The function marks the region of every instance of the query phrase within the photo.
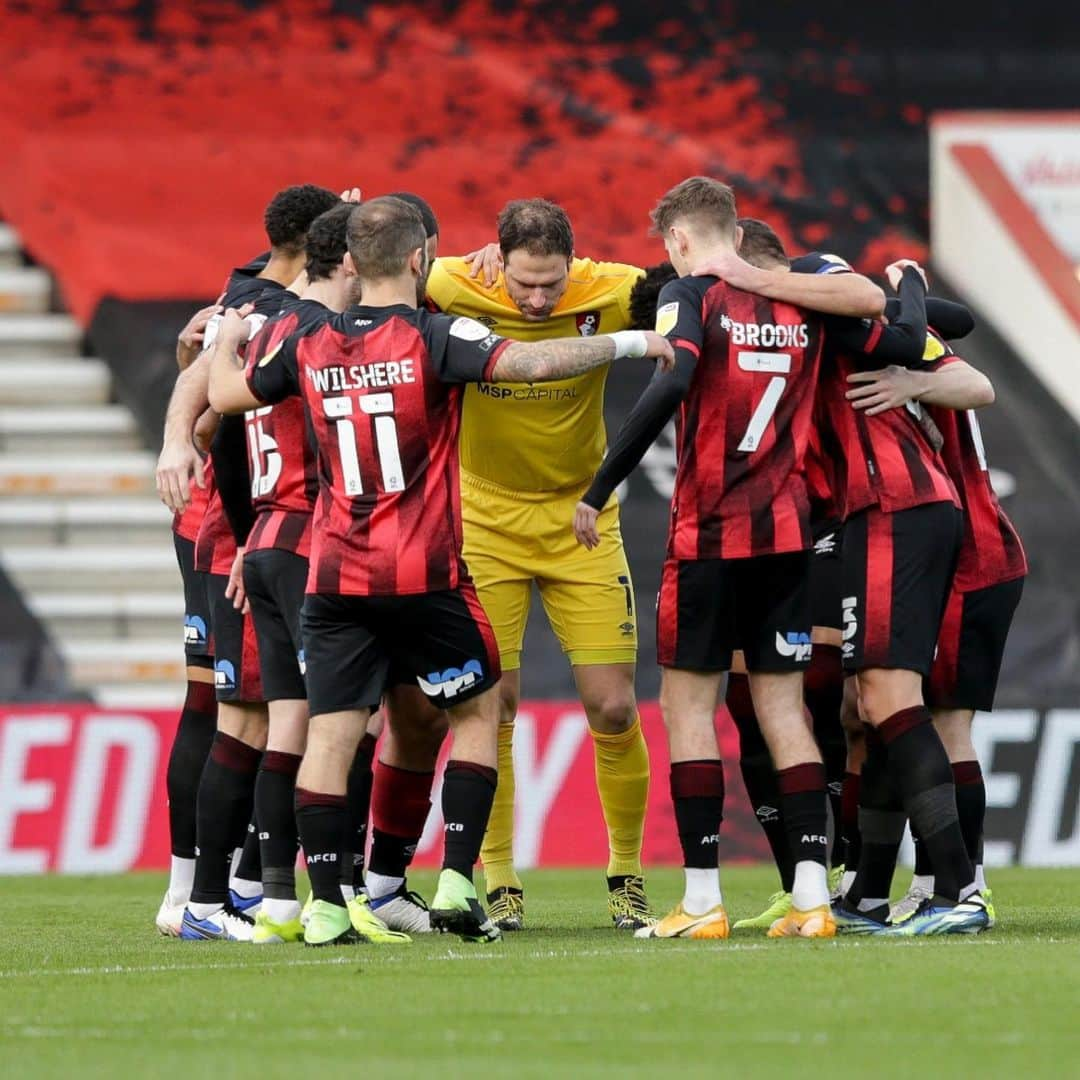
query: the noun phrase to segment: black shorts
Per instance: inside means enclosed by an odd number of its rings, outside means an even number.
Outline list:
[[[211,623],[205,573],[195,570],[195,542],[174,533],[174,545],[182,579],[185,605],[184,626],[184,647],[188,666],[212,668],[213,662],[211,647]]]
[[[250,615],[244,615],[233,606],[233,602],[225,597],[228,575],[218,574],[205,574],[211,614],[216,697],[219,702],[238,703],[258,703],[264,701],[260,675],[258,651],[253,622]]]
[[[749,672],[787,672],[805,669],[811,657],[812,614],[809,581],[810,551],[741,559],[667,560],[664,564],[657,608],[658,663],[663,667],[695,671],[727,671],[730,667],[734,651],[742,649]]]
[[[988,711],[992,709],[1008,633],[1023,590],[1024,578],[964,593],[953,590],[950,594],[939,634],[937,650],[929,678],[924,687],[925,701],[933,708]]]
[[[308,594],[301,615],[310,715],[377,707],[387,683],[392,661],[396,678],[414,680],[431,702],[438,707],[455,707],[495,685],[502,674],[494,635],[471,581],[465,581],[457,589],[403,596],[351,596]]]
[[[309,560],[292,552],[276,549],[264,549],[246,553],[244,559],[244,579],[257,641],[263,694],[266,701],[305,699],[306,690],[302,666],[304,662],[300,628],[300,611],[304,602]]]
[[[841,630],[841,602],[843,595],[843,567],[842,560],[843,526],[839,524],[827,530],[816,536],[810,562],[809,578],[813,626]]]
[[[950,502],[937,502],[887,514],[875,505],[846,519],[843,546],[842,653],[845,672],[879,668],[911,670],[926,677],[930,672],[939,630],[953,578],[962,530],[962,512]]]

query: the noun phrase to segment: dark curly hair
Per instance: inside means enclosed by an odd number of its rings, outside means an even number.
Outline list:
[[[264,226],[272,248],[288,256],[294,256],[303,252],[309,227],[316,218],[339,203],[340,197],[327,189],[313,185],[306,184],[289,187],[278,192],[267,206],[264,216]]]
[[[329,278],[341,263],[347,248],[347,228],[350,215],[355,204],[346,202],[340,202],[331,209],[319,215],[312,223],[307,233],[306,246],[307,258],[306,269],[309,281],[314,282]]]
[[[651,330],[655,327],[659,293],[669,281],[676,279],[678,275],[670,262],[666,261],[647,268],[643,276],[636,282],[631,291],[629,299],[629,305],[632,329]]]

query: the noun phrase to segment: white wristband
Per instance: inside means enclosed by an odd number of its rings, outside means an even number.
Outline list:
[[[648,343],[645,332],[640,330],[626,330],[614,332],[609,335],[614,343],[615,347],[615,359],[620,359],[625,357],[636,358],[644,357],[647,353]]]

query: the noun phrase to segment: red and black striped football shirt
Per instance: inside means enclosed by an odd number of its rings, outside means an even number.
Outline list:
[[[249,455],[252,501],[256,517],[246,544],[246,550],[281,549],[308,558],[311,544],[312,519],[318,488],[315,450],[308,433],[303,402],[299,397],[290,397],[274,405],[248,412],[245,418]],[[312,328],[327,321],[333,313],[324,304],[308,299],[288,299],[278,317],[269,321],[247,347],[245,361],[248,378],[261,359],[292,333]]]
[[[854,408],[845,395],[853,387],[846,381],[850,374],[889,363],[881,348],[885,338],[881,325],[852,319],[827,319],[824,350],[814,418],[825,474],[842,520],[874,504],[887,513],[941,501],[960,503],[940,457],[920,425],[921,406],[916,403],[905,409],[892,409],[872,417]],[[846,263],[834,256],[806,255],[792,262],[793,272],[822,273],[850,272]]]
[[[314,515],[308,593],[337,595],[402,595],[452,589],[468,576],[462,560],[458,454],[461,383],[490,380],[497,358],[508,343],[476,321],[420,311],[403,304],[386,307],[355,307],[319,325],[292,333],[247,372],[252,393],[270,405],[299,392],[317,446],[319,491]]]
[[[658,300],[657,331],[668,337],[676,352],[675,371],[657,375],[627,418],[583,500],[598,510],[637,463],[676,409],[677,469],[668,544],[669,557],[680,559],[742,558],[804,550],[811,546],[810,514],[804,467],[822,339],[819,319],[794,307],[739,290],[713,277],[686,277],[666,284]]]
[[[944,438],[941,454],[945,466],[957,489],[964,514],[964,531],[953,586],[958,592],[971,592],[1026,576],[1028,569],[1025,551],[1016,529],[1002,508],[991,483],[981,432],[974,410],[959,411],[937,406],[926,406]],[[932,334],[927,345],[937,357],[935,368],[959,359],[942,339]]]

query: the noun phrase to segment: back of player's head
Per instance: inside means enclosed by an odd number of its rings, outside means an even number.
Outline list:
[[[288,256],[295,256],[304,251],[308,229],[317,217],[340,202],[339,196],[324,188],[314,185],[306,184],[292,186],[278,192],[269,203],[264,214],[264,225],[272,248]]]
[[[742,232],[738,250],[740,255],[744,260],[761,269],[789,268],[790,262],[782,243],[776,232],[766,222],[752,218],[739,218],[737,223]]]
[[[629,299],[629,306],[632,329],[651,330],[655,327],[659,294],[665,285],[679,276],[671,262],[666,261],[647,268],[632,288]]]
[[[570,260],[574,250],[574,238],[570,220],[564,209],[548,200],[537,198],[525,200],[515,200],[506,204],[497,219],[498,242],[505,259],[511,252],[524,249],[529,255],[540,256],[558,255]]]
[[[306,242],[307,263],[305,268],[310,282],[328,279],[340,265],[347,249],[347,231],[349,219],[355,204],[340,202],[332,208],[322,213],[312,223],[308,230]]]
[[[398,277],[407,272],[411,256],[417,249],[426,250],[426,234],[421,213],[416,207],[400,198],[385,196],[354,206],[348,221],[348,250],[359,278],[367,281]]]
[[[424,198],[414,193],[405,191],[390,193],[389,197],[397,198],[411,205],[418,210],[422,218],[427,239],[431,239],[439,236],[439,227],[437,218],[430,204]]]
[[[654,232],[662,238],[676,222],[703,233],[717,233],[730,238],[734,237],[737,215],[734,191],[730,186],[710,177],[696,176],[684,180],[661,197],[651,214]]]

